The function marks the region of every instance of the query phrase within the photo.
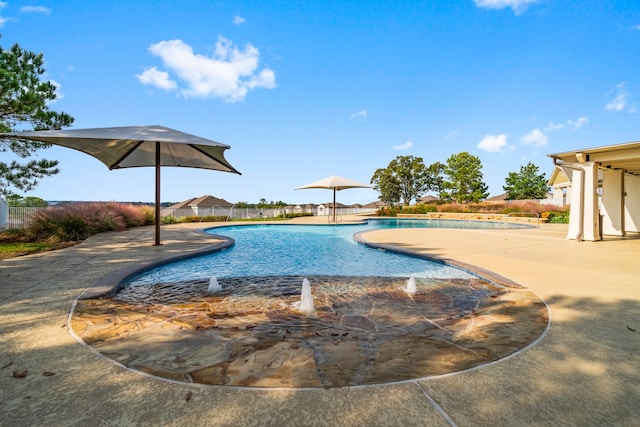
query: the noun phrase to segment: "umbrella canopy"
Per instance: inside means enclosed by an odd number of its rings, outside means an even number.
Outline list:
[[[296,188],[296,190],[303,189],[333,189],[333,222],[336,223],[336,192],[339,191],[352,188],[373,188],[372,185],[363,183],[339,176],[331,176]]]
[[[156,225],[156,245],[160,245],[160,166],[167,166],[201,168],[241,174],[224,159],[224,150],[231,148],[227,145],[168,128],[156,125],[154,126],[134,126],[82,129],[39,131],[2,134],[1,137],[7,137],[39,141],[78,150],[97,158],[110,169],[151,166],[156,167]]]

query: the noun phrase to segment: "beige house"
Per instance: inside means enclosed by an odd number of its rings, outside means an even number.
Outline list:
[[[640,142],[630,143],[578,150],[547,155],[553,159],[555,165],[571,172],[562,174],[571,182],[568,198],[571,207],[567,239],[594,241],[601,240],[604,235],[625,236],[628,232],[640,233]]]
[[[226,212],[234,205],[224,199],[220,199],[210,195],[206,195],[197,198],[193,198],[173,205],[162,210],[161,216],[166,216],[170,215],[178,217],[187,216],[203,216],[221,214],[227,214],[221,212]]]

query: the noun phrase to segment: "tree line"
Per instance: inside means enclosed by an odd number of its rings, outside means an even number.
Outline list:
[[[436,162],[427,166],[421,157],[409,156],[398,156],[391,161],[387,167],[377,169],[371,179],[371,183],[380,194],[380,200],[392,206],[399,204],[409,205],[413,201],[417,201],[429,192],[435,192],[443,202],[465,203],[482,201],[488,197],[488,187],[483,181],[482,164],[479,158],[466,152],[450,155],[446,163]],[[545,198],[549,190],[544,172],[540,174],[537,166],[530,162],[521,167],[519,172],[510,172],[506,178],[503,188],[507,193],[507,200],[539,199]]]

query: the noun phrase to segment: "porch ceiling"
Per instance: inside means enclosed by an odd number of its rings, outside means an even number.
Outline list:
[[[552,154],[548,154],[549,157],[562,162],[570,163],[599,162],[601,167],[613,169],[622,169],[627,173],[636,175],[640,175],[640,142],[629,143],[602,147],[584,149],[567,152]]]

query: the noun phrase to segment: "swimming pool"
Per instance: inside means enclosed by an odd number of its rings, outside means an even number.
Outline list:
[[[456,268],[422,258],[374,249],[354,242],[353,234],[366,230],[405,226],[505,227],[496,223],[375,220],[359,225],[323,225],[259,224],[213,228],[208,232],[233,237],[237,244],[223,251],[167,264],[140,274],[110,297],[79,300],[73,311],[73,330],[88,346],[128,368],[174,381],[236,387],[293,388],[345,387],[397,382],[460,371],[500,359],[537,340],[549,322],[546,307],[535,294],[519,285],[489,282]],[[306,281],[311,301],[310,308],[301,309]],[[209,289],[209,278],[214,275],[220,279],[219,288]]]
[[[208,233],[229,237],[235,240],[235,245],[223,251],[187,259],[160,266],[135,276],[127,282],[127,286],[136,286],[164,282],[205,279],[214,276],[221,278],[249,276],[332,275],[353,276],[408,277],[412,275],[419,278],[468,278],[473,277],[462,270],[420,258],[372,249],[359,244],[352,237],[357,232],[383,228],[438,228],[499,229],[519,227],[524,225],[494,222],[410,219],[369,220],[363,224],[333,225],[258,224],[226,226],[207,229]]]

